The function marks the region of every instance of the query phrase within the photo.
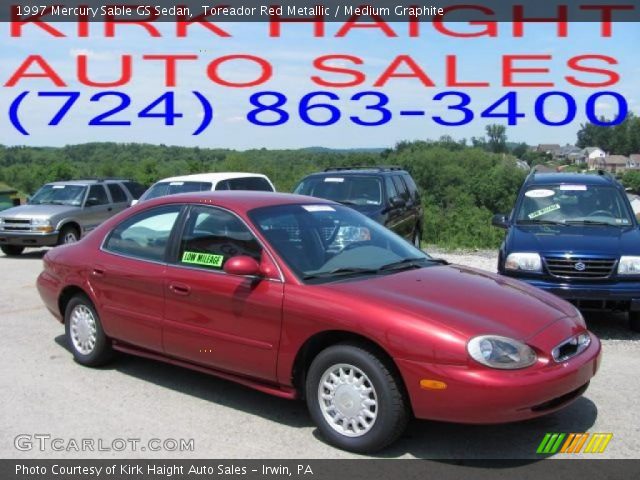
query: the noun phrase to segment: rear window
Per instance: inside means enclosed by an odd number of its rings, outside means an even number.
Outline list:
[[[208,191],[212,190],[212,182],[182,181],[173,181],[171,182],[159,182],[153,185],[143,196],[140,200],[147,200],[164,196],[185,193]]]
[[[273,190],[272,186],[265,178],[259,177],[243,177],[241,178],[237,178],[220,181],[216,186],[216,190],[235,190],[258,191],[267,191],[272,192]]]
[[[342,175],[337,174],[328,176],[315,176],[305,179],[299,184],[294,193],[328,199],[348,205],[381,205],[382,201],[382,185],[379,177],[359,175]]]

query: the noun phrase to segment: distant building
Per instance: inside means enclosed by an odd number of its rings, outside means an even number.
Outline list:
[[[629,168],[632,169],[640,169],[640,153],[635,153],[637,154],[631,154],[629,157]]]
[[[589,170],[603,169],[605,166],[604,159],[606,154],[603,150],[598,147],[586,147],[583,151],[584,159],[588,166]]]
[[[539,144],[536,148],[536,152],[550,155],[554,158],[556,158],[561,150],[561,146],[558,144]]]
[[[625,171],[630,168],[630,158],[623,155],[609,155],[604,158],[604,169],[612,173],[621,173]]]

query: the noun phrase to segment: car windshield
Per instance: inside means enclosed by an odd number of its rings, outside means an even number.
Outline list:
[[[184,181],[172,181],[170,182],[159,182],[153,185],[140,199],[140,201],[153,199],[154,198],[183,193],[210,191],[212,190],[212,182]]]
[[[316,176],[305,179],[299,184],[294,193],[328,199],[345,204],[350,205],[367,206],[365,205],[379,206],[382,202],[382,185],[379,177],[356,175],[343,176],[336,174],[337,175]]]
[[[87,187],[80,185],[71,185],[47,184],[40,188],[29,201],[28,204],[35,205],[49,204],[52,205],[58,205],[81,206],[84,199]]]
[[[579,184],[562,184],[530,187],[524,194],[516,216],[517,224],[549,224],[572,225],[597,225],[628,226],[632,224],[632,220],[622,194],[614,187]]]
[[[249,212],[250,219],[278,253],[299,278],[312,283],[318,283],[358,276],[388,274],[407,269],[420,268],[441,262],[430,257],[378,223],[350,208],[337,205],[323,204],[311,205],[287,205],[259,208]]]

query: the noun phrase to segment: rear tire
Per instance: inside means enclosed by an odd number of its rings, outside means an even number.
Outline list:
[[[636,311],[631,311],[628,313],[629,317],[629,326],[632,331],[640,333],[640,312]]]
[[[66,245],[70,244],[75,243],[80,239],[80,234],[76,227],[70,226],[64,226],[60,232],[58,240],[58,245]]]
[[[4,245],[0,247],[0,248],[5,255],[8,256],[18,256],[24,251],[24,247],[20,246],[12,245]]]
[[[65,311],[65,332],[69,346],[72,351],[75,360],[82,365],[94,367],[100,366],[109,362],[113,356],[110,339],[106,337],[101,324],[100,319],[92,303],[86,295],[80,294],[73,297],[69,302]]]
[[[380,450],[397,440],[404,431],[409,418],[409,414],[402,384],[396,376],[392,367],[370,350],[351,344],[338,344],[321,351],[313,361],[307,373],[306,386],[306,399],[310,414],[324,438],[333,445],[345,450],[361,453],[370,453]]]

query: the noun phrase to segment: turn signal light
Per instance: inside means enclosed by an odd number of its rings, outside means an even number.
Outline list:
[[[421,379],[423,380],[420,380],[420,386],[422,389],[439,390],[443,390],[447,388],[447,384],[444,382],[436,380],[425,379]]]

